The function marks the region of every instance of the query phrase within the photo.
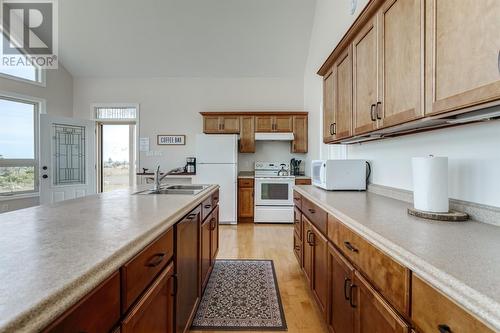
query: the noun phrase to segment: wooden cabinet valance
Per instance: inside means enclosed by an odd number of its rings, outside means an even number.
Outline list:
[[[454,115],[500,104],[500,19],[500,2],[491,3],[466,0],[458,3],[454,0],[371,0],[318,72],[323,78],[324,127],[322,140],[326,143],[338,143],[347,139],[370,134],[380,130],[416,121],[424,117]]]

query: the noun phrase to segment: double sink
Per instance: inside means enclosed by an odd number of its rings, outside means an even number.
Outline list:
[[[146,195],[169,194],[191,195],[195,195],[207,189],[211,185],[171,185],[167,186],[161,187],[157,190],[150,189],[134,193],[140,195]]]

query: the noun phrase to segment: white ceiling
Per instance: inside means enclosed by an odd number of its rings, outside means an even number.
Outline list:
[[[315,4],[315,0],[60,0],[59,5],[60,58],[64,66],[76,77],[288,77],[302,76],[307,56]]]

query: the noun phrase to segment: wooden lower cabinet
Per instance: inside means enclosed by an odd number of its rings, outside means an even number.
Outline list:
[[[200,297],[199,268],[200,257],[199,244],[199,239],[201,208],[199,207],[189,214],[175,226],[176,234],[176,254],[175,259],[177,288],[176,299],[176,328],[175,332],[182,333],[188,329]]]
[[[353,285],[354,275],[354,269],[350,263],[329,243],[328,250],[329,296],[330,298],[327,321],[330,331],[337,333],[354,333],[354,308],[351,302],[351,289]]]
[[[354,333],[406,333],[410,332],[410,327],[390,306],[360,274],[359,272],[355,271],[353,284],[352,301],[355,308]]]
[[[248,178],[239,178],[238,181],[238,197],[237,201],[238,205],[238,222],[253,222],[254,216],[254,179]]]
[[[325,318],[326,318],[328,303],[328,241],[313,225],[310,236],[312,251],[312,273],[311,290]]]
[[[202,290],[203,290],[208,280],[210,269],[212,265],[211,258],[211,240],[212,218],[210,215],[203,223],[201,226],[201,274]]]
[[[302,252],[303,255],[302,260],[302,268],[309,286],[311,284],[313,269],[313,249],[310,243],[310,235],[312,231],[312,225],[308,219],[302,214],[303,227]]]
[[[174,301],[173,275],[175,270],[172,262],[159,276],[131,310],[122,323],[121,332],[126,333],[144,333],[148,332],[165,333],[173,333],[173,327]]]

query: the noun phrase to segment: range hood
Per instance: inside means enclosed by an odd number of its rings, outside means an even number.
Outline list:
[[[293,141],[294,139],[294,134],[291,132],[280,133],[272,132],[267,132],[263,133],[255,133],[255,140],[258,141]]]

